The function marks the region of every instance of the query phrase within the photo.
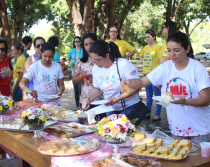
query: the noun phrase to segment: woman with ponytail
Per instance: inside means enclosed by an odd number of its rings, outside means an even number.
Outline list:
[[[200,147],[199,142],[210,142],[210,110],[209,106],[210,102],[210,90],[209,92],[210,82],[209,75],[204,65],[197,61],[193,59],[193,52],[190,41],[188,37],[185,33],[180,32],[176,32],[171,35],[167,40],[167,45],[168,53],[170,60],[162,64],[157,67],[150,73],[144,77],[139,80],[131,81],[121,81],[121,91],[124,92],[124,84],[128,84],[131,88],[140,89],[151,84],[156,85],[163,85],[163,93],[171,92],[173,96],[179,98],[175,101],[172,101],[166,108],[168,121],[172,135],[175,139],[183,139],[181,138],[191,139],[192,143],[197,147]]]
[[[106,42],[99,40],[92,44],[91,48],[90,48],[89,52],[91,56],[91,60],[94,64],[92,72],[93,76],[93,83],[94,89],[89,93],[87,98],[83,101],[82,106],[83,108],[97,98],[103,94],[106,100],[111,100],[111,104],[115,111],[105,113],[107,116],[113,114],[124,114],[128,115],[135,107],[140,100],[137,89],[130,89],[130,93],[126,93],[120,94],[120,80],[133,79],[139,79],[138,70],[135,66],[126,59],[122,58],[120,53],[116,44],[112,42]],[[124,100],[124,106],[120,101]]]

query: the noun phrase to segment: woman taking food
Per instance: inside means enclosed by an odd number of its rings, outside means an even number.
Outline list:
[[[129,94],[126,93],[120,94],[120,77],[122,80],[129,79],[139,78],[138,69],[131,63],[127,59],[121,58],[121,55],[116,44],[112,42],[108,43],[100,40],[92,44],[90,49],[91,61],[95,64],[93,68],[93,83],[94,89],[89,93],[87,97],[83,102],[82,106],[83,108],[89,104],[94,100],[103,94],[106,100],[111,100],[111,104],[115,111],[107,112],[107,116],[113,114],[124,114],[128,115],[135,107],[140,100],[138,93],[138,89],[131,89]],[[121,100],[125,100],[126,113],[122,107]]]
[[[81,47],[82,41],[81,42],[81,37],[77,36],[74,39],[73,46],[74,48],[69,51],[67,60],[70,65],[71,65],[72,75],[73,77],[74,72],[74,68],[77,62],[83,55],[83,48]],[[79,102],[79,98],[81,94],[81,90],[82,82],[78,83],[80,84],[73,84],[74,88],[74,91],[76,106],[77,111],[80,107]]]
[[[156,37],[156,35],[154,31],[155,30],[147,30],[145,34],[147,45],[144,47],[140,54],[140,58],[143,62],[143,76],[145,76],[148,74],[159,65],[158,55],[161,48],[162,47],[155,43]],[[155,96],[161,96],[161,88],[159,87],[157,87],[151,84],[151,85],[145,87],[146,90],[147,100],[146,104],[149,109],[150,109],[150,113],[147,114],[145,118],[150,118],[151,109],[153,100],[152,98],[154,93]],[[157,104],[156,105],[156,111],[155,116],[152,120],[152,121],[156,121],[160,120],[160,115],[162,106]],[[157,100],[156,103],[158,102]]]
[[[36,37],[34,40],[34,46],[36,53],[29,57],[27,59],[24,66],[24,73],[25,75],[25,71],[29,68],[29,66],[38,61],[41,59],[41,49],[42,47],[45,43],[45,39],[42,37]],[[30,89],[34,89],[34,84],[33,79],[28,82],[28,86]],[[23,100],[27,100],[28,98],[25,91],[23,91]]]
[[[55,53],[55,47],[50,43],[46,43],[42,46],[41,51],[42,55],[42,59],[35,63],[30,66],[26,71],[20,84],[21,89],[33,95],[34,98],[37,98],[45,103],[51,102],[55,102],[59,104],[59,100],[58,98],[54,98],[55,95],[61,96],[64,91],[65,87],[64,86],[63,76],[63,72],[60,64],[57,63],[53,61],[53,57]],[[34,89],[30,89],[28,86],[28,83],[32,78],[34,82]],[[48,98],[46,98],[45,95],[52,95]],[[57,88],[58,86],[58,90],[57,92]]]
[[[167,112],[167,116],[171,132],[174,138],[187,138],[191,139],[194,144],[199,148],[199,142],[210,141],[210,110],[209,106],[210,100],[210,94],[209,89],[210,85],[210,81],[208,73],[205,67],[199,62],[189,57],[193,56],[193,51],[191,47],[191,44],[187,35],[181,32],[176,32],[169,37],[167,41],[168,55],[169,53],[170,60],[160,65],[150,73],[146,76],[140,79],[134,81],[130,81],[126,80],[121,82],[121,91],[124,92],[123,87],[126,82],[131,88],[140,89],[151,84],[156,85],[163,85],[163,93],[171,92],[173,96],[179,99],[170,103],[170,105],[166,107]]]
[[[7,42],[4,38],[0,37],[0,72],[1,70],[0,77],[0,93],[5,96],[10,96],[10,88],[11,82],[12,72],[9,65],[9,61],[7,57],[6,56],[8,48]]]
[[[19,84],[23,76],[24,66],[26,59],[24,55],[22,54],[24,50],[24,44],[23,44],[19,42],[17,43],[13,43],[12,48],[11,46],[12,54],[13,56],[18,58],[14,68],[14,77],[13,75],[14,84],[12,90],[12,95],[14,102],[17,102],[22,100],[22,90],[20,89]]]
[[[83,52],[83,57],[78,60],[76,64],[74,69],[74,73],[72,78],[73,82],[73,84],[80,84],[83,80],[83,83],[81,89],[80,103],[82,104],[83,102],[91,91],[93,90],[93,86],[92,69],[94,64],[91,60],[90,54],[89,51],[92,44],[96,41],[97,41],[97,38],[94,33],[88,33],[83,36],[83,47],[84,45]],[[92,105],[91,107],[93,107]]]
[[[162,28],[163,34],[163,36],[167,38],[172,34],[175,32],[176,32],[176,24],[172,21],[168,21],[166,22],[165,22]],[[166,44],[168,42],[164,42],[164,43],[159,54],[159,59],[160,63],[164,63],[165,61],[169,60],[169,57]]]

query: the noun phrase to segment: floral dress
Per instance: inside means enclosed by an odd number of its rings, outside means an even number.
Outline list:
[[[83,101],[93,89],[94,88],[93,85],[93,78],[92,76],[88,78],[86,79],[88,80],[84,80],[82,85],[81,90],[80,103],[84,102]],[[87,73],[92,73],[92,69],[94,65],[94,64],[90,59],[90,57],[86,63],[84,63],[79,60],[77,62],[74,69],[74,72],[81,74],[83,71]],[[98,100],[103,99],[103,97],[98,97],[100,98],[96,98],[94,101]]]

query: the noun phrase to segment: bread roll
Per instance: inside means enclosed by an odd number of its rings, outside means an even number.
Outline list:
[[[163,94],[161,98],[164,100],[175,100],[174,97],[173,97],[171,92],[166,92],[168,93]]]

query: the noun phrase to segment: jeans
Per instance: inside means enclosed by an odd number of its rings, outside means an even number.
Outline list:
[[[19,86],[15,92],[14,97],[14,102],[22,101],[22,88],[21,90]]]
[[[81,83],[77,85],[73,84],[74,88],[74,92],[75,96],[76,107],[79,107],[79,100],[81,93],[81,88],[83,81],[81,81]]]
[[[126,116],[129,115],[130,112],[135,108],[138,103],[135,104],[131,106],[126,108],[126,112],[125,110],[116,111],[106,112],[106,115],[107,117],[113,114],[125,114]]]
[[[151,85],[145,87],[146,91],[147,98],[146,105],[149,109],[150,111],[148,114],[149,114],[151,113],[151,110],[153,99],[152,100],[153,94],[154,91],[154,95],[157,96],[161,96],[161,86],[159,90],[156,86],[155,87],[152,83]],[[155,115],[158,116],[160,116],[162,106],[158,104],[156,104],[156,111]],[[143,76],[146,76],[144,73]],[[157,100],[156,103],[158,102]]]

